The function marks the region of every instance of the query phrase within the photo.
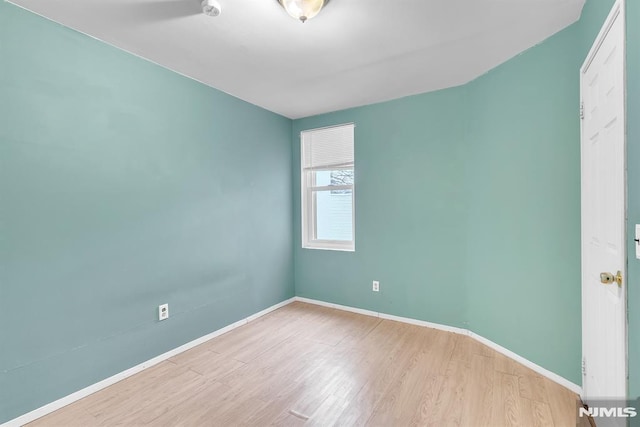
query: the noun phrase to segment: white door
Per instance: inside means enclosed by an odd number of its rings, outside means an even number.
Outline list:
[[[622,1],[617,1],[580,71],[582,108],[581,133],[582,201],[582,309],[584,374],[583,381],[583,397],[590,406],[597,406],[597,398],[626,398],[626,325],[625,178],[625,40],[624,7]],[[619,271],[622,278],[620,286],[615,280]]]

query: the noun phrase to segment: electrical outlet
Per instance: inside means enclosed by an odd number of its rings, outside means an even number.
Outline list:
[[[169,315],[169,309],[168,304],[163,304],[158,307],[158,317],[160,321],[168,319]]]
[[[373,281],[373,285],[372,288],[373,292],[379,292],[379,281]]]

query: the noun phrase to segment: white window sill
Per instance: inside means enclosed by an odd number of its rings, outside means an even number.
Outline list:
[[[327,250],[335,251],[350,252],[355,252],[355,248],[352,242],[348,242],[348,245],[342,242],[324,241],[317,241],[313,242],[308,242],[301,247],[304,249]]]

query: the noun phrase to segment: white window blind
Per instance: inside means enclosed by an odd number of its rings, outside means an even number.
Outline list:
[[[313,171],[346,168],[353,168],[354,164],[354,124],[345,125],[301,132],[304,158],[302,167],[306,171]]]

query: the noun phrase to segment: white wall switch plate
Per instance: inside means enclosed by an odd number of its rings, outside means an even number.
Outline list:
[[[160,321],[165,320],[169,317],[169,311],[168,304],[163,304],[158,307],[158,318]]]
[[[373,281],[372,290],[375,292],[379,292],[379,281]]]
[[[635,227],[635,238],[634,236],[635,242],[635,255],[637,259],[640,259],[640,224],[636,224]]]

